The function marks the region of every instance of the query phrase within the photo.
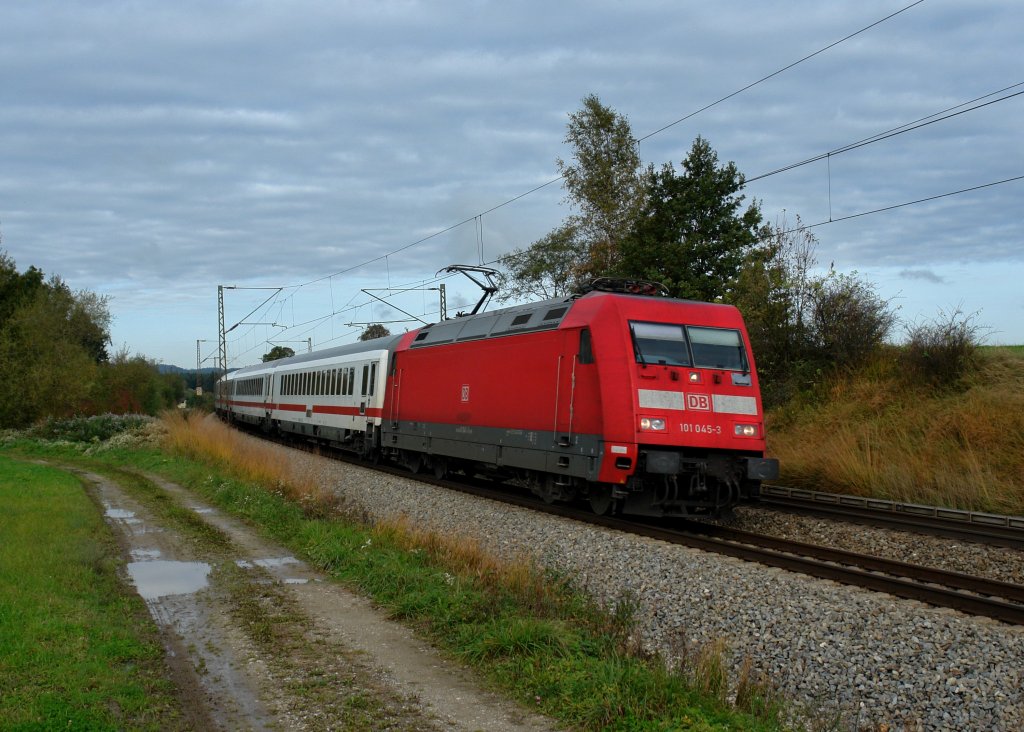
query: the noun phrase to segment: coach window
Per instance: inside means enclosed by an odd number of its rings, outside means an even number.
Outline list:
[[[584,364],[590,364],[594,363],[594,359],[591,336],[589,328],[583,328],[580,332],[579,359],[579,363]]]

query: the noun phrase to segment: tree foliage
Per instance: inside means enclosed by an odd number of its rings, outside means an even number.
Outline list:
[[[556,163],[563,178],[568,202],[575,211],[561,226],[525,248],[517,249],[503,259],[504,289],[501,299],[508,300],[527,296],[545,298],[562,296],[576,290],[596,277],[608,274],[619,264],[621,243],[631,229],[643,203],[646,190],[646,179],[628,120],[613,109],[602,104],[595,94],[584,99],[580,110],[570,115],[565,140],[572,150],[570,161],[557,159]]]
[[[378,323],[367,325],[367,328],[360,334],[359,339],[361,341],[365,341],[377,338],[385,337],[391,335],[390,331],[384,326]]]
[[[632,228],[644,202],[647,188],[636,143],[627,118],[601,103],[596,94],[584,97],[581,110],[570,115],[565,141],[572,149],[572,160],[567,162],[559,158],[556,162],[563,179],[569,202],[580,213],[571,222],[588,253],[588,275],[597,276],[614,270],[619,263],[621,242]]]
[[[621,247],[621,275],[662,282],[674,297],[707,301],[723,300],[734,286],[747,253],[758,242],[761,223],[760,209],[754,201],[743,210],[744,197],[740,192],[744,184],[744,177],[732,162],[720,166],[717,154],[705,138],[697,137],[678,174],[671,162],[652,175],[645,206],[632,231]]]
[[[294,356],[296,352],[291,348],[286,346],[276,345],[267,353],[262,356],[262,362],[266,362]]]
[[[547,299],[566,296],[576,290],[584,281],[589,270],[589,261],[585,247],[581,243],[575,224],[567,223],[530,245],[527,249],[514,251],[503,259],[504,276],[510,285],[500,299],[506,300],[525,297]]]
[[[91,413],[138,414],[154,414],[181,401],[184,396],[184,380],[180,374],[160,374],[156,363],[142,355],[131,355],[126,347],[122,347],[106,365],[98,369],[96,382],[91,394]]]
[[[826,374],[858,368],[880,352],[895,323],[895,315],[888,302],[877,295],[873,286],[859,278],[856,273],[842,274],[831,268],[824,274],[815,275],[817,241],[811,232],[803,228],[799,216],[791,229],[784,217],[773,225],[762,227],[759,245],[749,251],[729,299],[743,314],[757,363],[765,403],[770,406],[781,404],[799,392],[813,388]]]
[[[13,259],[5,253],[0,253],[0,427],[23,427],[44,418],[111,412],[141,411],[152,413],[181,399],[185,387],[180,376],[160,376],[155,364],[141,357],[130,358],[124,349],[112,362],[108,354],[110,318],[107,298],[88,291],[73,292],[57,275],[46,279],[42,271],[32,266],[20,274]]]

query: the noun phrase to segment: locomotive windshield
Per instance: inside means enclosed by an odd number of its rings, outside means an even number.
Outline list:
[[[721,369],[737,371],[748,371],[747,358],[739,330],[723,329],[688,326],[686,329],[688,334],[694,361],[696,367]]]
[[[636,362],[646,365],[692,366],[735,371],[749,371],[748,360],[739,330],[645,322],[630,322]]]
[[[637,363],[685,366],[691,365],[683,326],[670,324],[632,322],[630,323]]]

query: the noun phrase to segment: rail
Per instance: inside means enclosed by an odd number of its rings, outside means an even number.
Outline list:
[[[760,501],[749,505],[840,519],[859,523],[947,537],[1008,548],[1024,549],[1024,517],[963,510],[850,495],[762,484]]]

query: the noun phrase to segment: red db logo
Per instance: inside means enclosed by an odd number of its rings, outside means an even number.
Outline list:
[[[698,394],[688,393],[686,396],[687,409],[697,411],[711,411],[710,397],[705,394]]]

